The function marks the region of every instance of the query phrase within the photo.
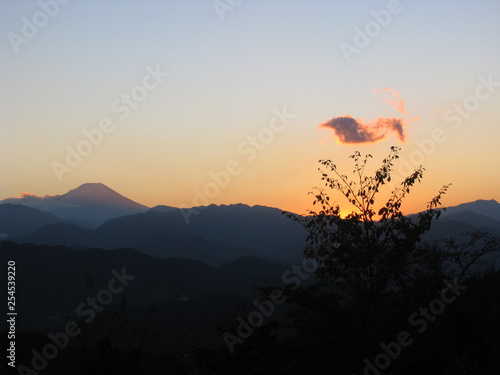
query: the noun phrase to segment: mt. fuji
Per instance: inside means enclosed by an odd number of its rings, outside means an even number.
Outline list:
[[[51,213],[62,219],[71,219],[80,224],[86,224],[92,226],[97,226],[110,219],[120,216],[144,212],[149,209],[148,207],[133,201],[123,196],[105,185],[101,183],[85,183],[63,195],[45,196],[42,197],[25,193],[19,198],[8,198],[0,201],[0,204],[8,203],[15,204],[20,204],[32,208]]]

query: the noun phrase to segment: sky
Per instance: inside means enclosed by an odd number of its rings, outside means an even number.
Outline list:
[[[447,207],[479,199],[500,199],[500,47],[499,1],[413,1],[207,0],[178,1],[142,0],[40,0],[0,2],[0,174],[0,198],[16,197],[23,192],[44,196],[62,194],[86,182],[99,182],[144,205],[188,206],[241,203],[271,206],[303,214],[313,207],[310,191],[321,184],[318,159],[330,159],[349,177],[354,166],[349,156],[356,151],[373,155],[367,170],[377,168],[392,146],[402,147],[389,190],[422,164],[426,170],[422,182],[413,190],[403,208],[406,213],[422,211],[443,184],[453,184],[441,202]],[[332,198],[348,208],[339,195],[332,192]]]

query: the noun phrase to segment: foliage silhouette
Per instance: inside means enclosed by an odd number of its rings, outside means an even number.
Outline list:
[[[413,185],[421,180],[424,169],[420,167],[404,180],[399,188],[392,191],[388,201],[376,212],[374,208],[376,198],[383,185],[390,181],[394,160],[398,158],[398,148],[391,146],[391,152],[373,176],[365,176],[365,167],[371,155],[361,158],[359,151],[352,155],[355,165],[353,173],[357,180],[349,180],[348,176],[340,173],[331,160],[320,160],[321,165],[333,172],[333,177],[319,168],[327,188],[341,193],[355,208],[347,217],[341,218],[339,205],[332,202],[325,188],[315,188],[313,205],[320,205],[320,212],[310,211],[306,217],[288,213],[289,217],[303,225],[309,233],[304,254],[306,258],[318,261],[319,265],[316,275],[323,282],[330,282],[352,298],[360,298],[364,296],[380,294],[389,287],[402,287],[407,277],[410,255],[416,248],[422,234],[429,230],[433,219],[438,218],[441,212],[436,209],[440,204],[441,198],[450,185],[443,186],[439,192],[427,205],[427,210],[412,218],[402,215],[401,204]]]

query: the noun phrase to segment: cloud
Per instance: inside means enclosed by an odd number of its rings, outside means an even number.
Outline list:
[[[399,113],[406,115],[408,114],[405,108],[405,103],[402,99],[398,92],[394,89],[384,87],[382,91],[375,89],[372,91],[376,93],[389,92],[394,95],[395,99],[389,99],[383,100],[384,103],[388,103],[392,105]]]
[[[51,195],[40,196],[26,192],[22,192],[18,197],[13,197],[0,200],[0,204],[10,203],[13,204],[21,204],[26,206],[44,211],[49,211],[51,205],[55,198],[59,196],[49,196]]]
[[[385,118],[380,117],[375,120],[370,122],[366,122],[362,119],[355,119],[348,115],[333,118],[319,125],[319,128],[327,128],[333,131],[340,144],[348,144],[371,143],[383,140],[392,132],[396,135],[400,142],[405,142],[406,138],[405,128],[408,123],[418,120],[418,115],[413,118],[409,118],[408,113],[405,107],[405,103],[399,94],[395,89],[385,87],[381,90],[374,89],[372,91],[379,94],[385,92],[392,94],[393,98],[384,99],[382,103],[388,103],[394,107],[404,118],[397,118],[393,117]]]
[[[327,128],[333,131],[341,144],[347,144],[370,143],[380,141],[384,139],[392,132],[396,133],[396,135],[401,142],[405,142],[405,133],[404,129],[405,125],[403,119],[398,119],[393,117],[389,118],[381,118],[369,123],[364,123],[362,119],[356,119],[347,115],[340,117],[335,117],[328,121],[319,125],[319,128]]]
[[[18,199],[31,198],[38,198],[42,199],[45,197],[39,196],[35,195],[37,194],[33,194],[26,192],[21,192],[20,195]]]

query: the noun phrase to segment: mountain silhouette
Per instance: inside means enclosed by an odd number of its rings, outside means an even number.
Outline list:
[[[18,204],[5,203],[0,205],[0,238],[3,237],[11,236],[15,237],[35,231],[43,227],[56,223],[61,222],[61,219],[52,214]]]
[[[500,203],[494,200],[475,200],[477,201],[464,203],[456,206],[447,207],[442,213],[439,219],[433,223],[429,232],[425,233],[423,238],[432,240],[442,238],[447,238],[459,235],[460,233],[469,232],[477,230],[488,232],[498,236],[500,235]]]
[[[448,213],[442,217],[443,221],[449,221],[462,222],[470,224],[474,226],[483,227],[496,228],[500,228],[500,220],[495,219],[491,217],[484,215],[478,213],[470,210],[467,210],[459,212],[452,212]]]
[[[62,219],[70,219],[76,224],[82,226],[95,227],[112,218],[147,211],[148,207],[133,201],[125,197],[101,183],[85,183],[63,195],[48,196],[40,197],[33,195],[26,194],[20,198],[8,198],[0,201],[0,204],[10,203],[19,204],[32,208],[51,213]]]
[[[168,212],[174,212],[179,210],[180,209],[175,207],[163,205],[159,205],[150,209],[150,211]]]
[[[442,213],[442,218],[446,218],[447,216],[452,215],[463,213],[470,212],[484,216],[494,220],[500,221],[500,203],[494,200],[480,200],[482,199],[471,202],[465,203],[455,206],[445,208],[447,209]]]
[[[109,220],[95,229],[83,229],[64,223],[49,225],[29,234],[10,239],[20,243],[63,245],[73,248],[84,248],[97,247],[107,249],[129,247],[158,258],[176,257],[199,260],[215,266],[228,262],[243,256],[256,256],[288,261],[300,259],[306,232],[301,226],[285,217],[279,209],[260,206],[251,207],[243,204],[224,206],[209,206],[199,210],[198,214],[192,216],[190,222],[186,222],[179,209],[167,212],[152,209],[144,213],[123,216]]]

